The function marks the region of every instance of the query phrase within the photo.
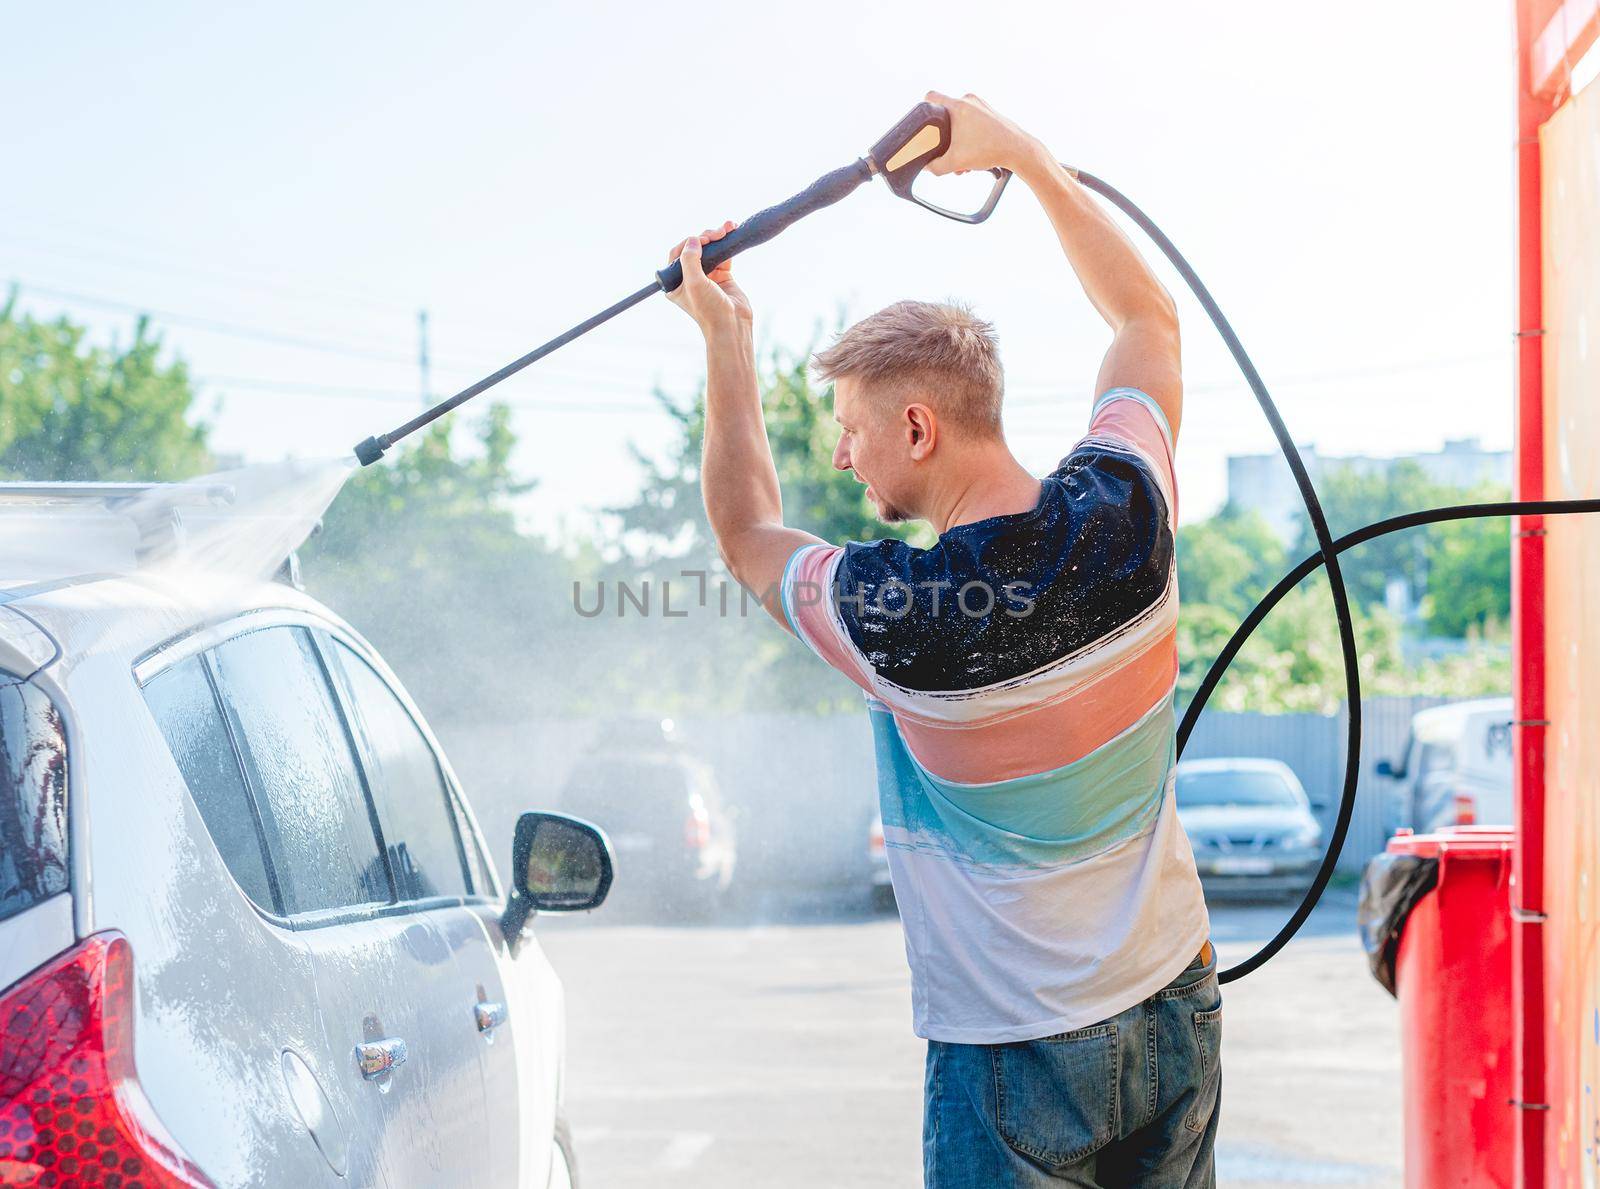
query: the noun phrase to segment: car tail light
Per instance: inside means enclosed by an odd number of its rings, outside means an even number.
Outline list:
[[[871,857],[877,857],[885,854],[885,842],[883,828],[880,820],[875,820],[869,831],[868,850]]]
[[[213,1183],[178,1152],[139,1088],[133,1068],[132,948],[119,933],[98,933],[0,993],[0,1186],[102,1186],[108,1189],[208,1187]]]
[[[710,827],[709,816],[703,803],[697,798],[691,802],[690,812],[685,821],[685,844],[688,848],[696,850],[705,848],[710,842]]]
[[[1476,823],[1476,806],[1475,799],[1469,794],[1457,792],[1453,797],[1456,815],[1455,825],[1472,825]]]

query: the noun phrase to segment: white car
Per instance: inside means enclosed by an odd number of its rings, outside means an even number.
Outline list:
[[[527,813],[518,823],[509,898],[451,768],[409,697],[373,649],[331,611],[284,582],[234,583],[201,599],[140,574],[29,580],[0,554],[0,1185],[176,1186],[571,1186],[576,1174],[561,1110],[565,1020],[561,983],[523,923],[533,910],[593,908],[611,886],[610,846],[595,827],[560,815]],[[65,518],[116,523],[116,488],[0,485],[0,506],[46,498]]]
[[[1510,827],[1513,823],[1513,793],[1512,700],[1507,697],[1464,701],[1416,712],[1405,752],[1398,763],[1381,759],[1375,772],[1392,780],[1388,828],[1408,826],[1423,834],[1459,825],[1490,825]]]

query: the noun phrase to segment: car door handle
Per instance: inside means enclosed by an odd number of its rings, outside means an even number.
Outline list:
[[[408,1051],[406,1041],[398,1036],[355,1045],[355,1057],[363,1078],[370,1080],[376,1080],[389,1074],[407,1061]]]
[[[505,1003],[489,1001],[474,1004],[474,1016],[479,1033],[489,1033],[505,1023],[508,1017],[508,1011]]]

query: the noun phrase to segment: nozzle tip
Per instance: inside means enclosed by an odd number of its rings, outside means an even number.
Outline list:
[[[376,436],[372,436],[357,444],[354,448],[355,456],[363,467],[368,466],[382,458],[386,449]]]

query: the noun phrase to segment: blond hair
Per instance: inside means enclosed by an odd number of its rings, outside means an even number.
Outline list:
[[[831,346],[813,356],[816,375],[825,382],[847,377],[890,388],[902,395],[915,388],[937,415],[970,431],[1000,433],[1003,375],[994,327],[960,304],[899,301],[843,330]]]

